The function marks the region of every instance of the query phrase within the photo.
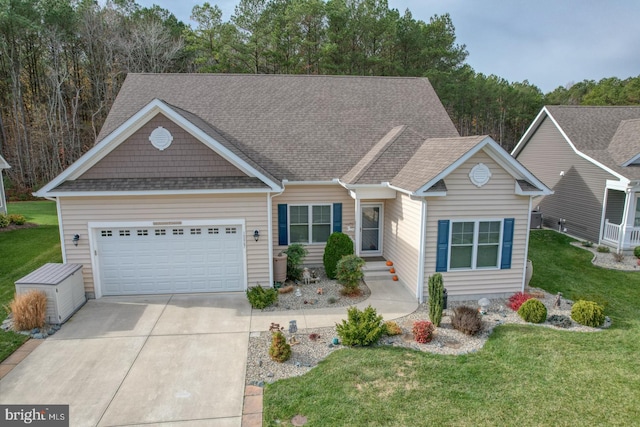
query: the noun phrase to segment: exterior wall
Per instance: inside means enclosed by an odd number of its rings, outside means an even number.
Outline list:
[[[549,118],[545,118],[527,144],[516,158],[556,193],[556,194],[534,199],[534,207],[538,205],[543,216],[545,226],[557,228],[559,219],[565,219],[564,227],[569,234],[594,241],[599,241],[602,210],[606,180],[616,178],[575,153]],[[559,175],[564,170],[564,176]]]
[[[422,202],[413,200],[407,195],[398,192],[396,199],[387,200],[384,209],[384,227],[383,254],[385,258],[394,262],[394,267],[400,281],[408,287],[413,294],[417,294],[418,281],[420,234],[421,210]]]
[[[186,177],[239,176],[246,176],[245,174],[212,150],[162,114],[158,114],[80,177],[80,179],[129,178]],[[149,140],[150,133],[160,125],[169,131],[173,137],[171,145],[163,151],[156,149]]]
[[[348,190],[338,184],[329,184],[327,185],[295,185],[286,187],[284,193],[273,198],[272,205],[272,225],[273,253],[276,255],[288,247],[279,245],[278,236],[278,214],[277,210],[278,204],[325,204],[342,203],[342,232],[348,235],[355,243],[355,200],[349,196]],[[325,244],[310,244],[306,246],[308,254],[303,262],[308,265],[321,265],[324,252]]]
[[[226,219],[245,219],[247,278],[248,284],[252,286],[258,282],[264,285],[269,284],[269,269],[270,263],[268,245],[268,235],[267,194],[248,194],[246,195],[203,195],[112,197],[81,197],[67,198],[63,197],[59,198],[63,237],[66,241],[66,262],[83,264],[83,273],[86,292],[91,296],[95,295],[92,265],[91,261],[88,222],[143,221],[209,220]],[[253,237],[254,229],[259,229],[264,236],[257,243]],[[79,234],[81,238],[77,247],[70,244],[73,234]]]
[[[445,286],[452,297],[464,295],[503,295],[523,290],[523,277],[527,248],[528,222],[530,197],[515,195],[515,180],[486,154],[481,151],[445,178],[448,196],[427,198],[427,215],[425,265],[425,281],[424,296],[428,299],[428,290],[426,283],[429,276],[435,273],[437,244],[438,220],[493,219],[514,218],[514,237],[512,249],[512,261],[510,269],[451,271],[442,273]],[[492,176],[489,182],[480,188],[471,183],[468,174],[472,167],[481,162],[490,168]]]

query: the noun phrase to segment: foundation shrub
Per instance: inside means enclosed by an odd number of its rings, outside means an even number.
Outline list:
[[[301,244],[297,243],[288,246],[288,248],[282,252],[287,255],[287,278],[293,281],[297,281],[301,280],[303,271],[302,266],[304,259],[308,253],[307,249]]]
[[[386,335],[391,336],[401,335],[403,333],[401,328],[400,327],[396,322],[392,321],[387,321],[385,324],[386,332],[385,330]]]
[[[323,255],[323,263],[326,275],[330,278],[335,280],[337,271],[337,264],[343,256],[354,254],[354,247],[351,238],[347,235],[341,232],[334,232],[329,237],[327,241]]]
[[[571,318],[578,323],[585,326],[598,327],[602,325],[605,321],[604,308],[600,305],[592,301],[580,300],[574,304],[571,310]]]
[[[518,311],[521,305],[526,301],[532,298],[533,298],[533,296],[525,292],[518,292],[509,297],[507,305],[514,311]]]
[[[518,314],[521,318],[527,322],[534,323],[541,323],[545,321],[547,317],[547,310],[545,305],[538,299],[533,298],[524,302],[518,310]]]
[[[476,335],[482,328],[482,322],[480,313],[474,308],[467,306],[461,306],[454,309],[454,315],[452,318],[452,326],[456,329],[468,335]]]
[[[271,305],[277,301],[278,291],[274,288],[264,288],[261,286],[249,287],[246,292],[248,300],[253,308],[263,309]]]
[[[361,267],[365,265],[365,261],[361,258],[355,255],[346,255],[339,260],[336,267],[336,276],[339,283],[343,285],[342,293],[346,295],[355,295],[359,294],[359,286],[364,274]]]
[[[386,328],[381,315],[378,315],[375,309],[369,305],[362,312],[356,307],[350,307],[348,310],[348,320],[342,320],[342,324],[336,324],[336,331],[343,344],[349,346],[368,346],[376,343],[385,332]]]
[[[428,321],[420,320],[422,321],[414,321],[412,330],[414,337],[415,341],[419,343],[427,343],[431,341],[433,337],[433,333],[435,329],[435,327],[432,322]]]

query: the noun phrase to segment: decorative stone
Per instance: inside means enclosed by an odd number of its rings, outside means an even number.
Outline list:
[[[296,289],[295,296],[297,297],[301,297],[302,295],[301,291],[298,287],[298,289]]]
[[[289,333],[296,333],[298,328],[297,329],[297,324],[296,320],[290,320],[289,325]]]
[[[305,425],[307,422],[307,417],[306,417],[299,414],[295,416],[294,416],[291,421],[292,425],[298,427]]]

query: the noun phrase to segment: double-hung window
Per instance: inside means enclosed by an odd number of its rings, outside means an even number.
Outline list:
[[[323,243],[327,241],[332,229],[332,205],[289,205],[289,239],[290,243],[301,243],[305,244],[314,243]]]
[[[502,221],[451,221],[451,229],[449,265],[449,269],[467,269],[500,268],[500,252]]]

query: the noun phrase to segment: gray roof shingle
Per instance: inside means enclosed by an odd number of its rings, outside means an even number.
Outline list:
[[[82,179],[66,181],[54,188],[53,191],[75,192],[96,191],[149,191],[172,190],[211,190],[234,189],[267,189],[267,185],[257,178],[236,176],[238,177],[196,177],[182,178],[178,177],[172,178],[124,178],[102,179]]]
[[[223,144],[275,179],[295,181],[328,180],[344,176],[390,131],[399,126],[407,126],[422,139],[455,137],[459,135],[427,78],[281,75],[176,74],[129,74],[126,79],[101,131],[98,142],[156,97],[179,110],[182,115],[216,139],[216,135],[224,139]],[[395,149],[407,149],[401,145],[393,144]],[[390,174],[382,169],[379,176]],[[368,169],[375,176],[377,171]]]

